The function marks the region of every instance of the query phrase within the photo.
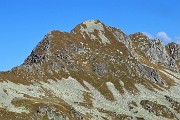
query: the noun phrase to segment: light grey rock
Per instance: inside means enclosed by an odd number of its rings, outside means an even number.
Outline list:
[[[136,63],[138,64],[134,64],[136,65],[134,66],[138,75],[140,76],[138,77],[143,77],[157,83],[163,85],[165,84],[160,75],[158,71],[150,67],[140,64]]]
[[[178,44],[171,42],[173,43],[168,43],[170,44],[166,45],[166,48],[172,58],[176,60],[180,60],[180,44]]]
[[[173,70],[178,71],[179,69],[174,58],[168,54],[168,52],[164,44],[161,40],[157,39],[151,40],[153,39],[150,39],[146,40],[142,41],[144,42],[139,42],[138,46],[139,48],[151,62],[155,64],[159,64],[167,68],[169,68]],[[143,39],[142,36],[138,36],[139,38],[137,39],[141,40]],[[177,51],[176,49],[175,51]]]

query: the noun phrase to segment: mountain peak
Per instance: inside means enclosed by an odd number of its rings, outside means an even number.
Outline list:
[[[86,21],[85,21],[75,27],[71,32],[71,33],[76,34],[81,33],[79,34],[84,35],[82,36],[86,39],[90,38],[89,39],[98,41],[102,43],[110,43],[110,42],[106,36],[105,34],[107,30],[106,26],[104,25],[106,24],[104,24],[98,20],[88,20]]]
[[[169,119],[174,119],[179,118],[180,108],[179,92],[180,90],[180,76],[179,72],[180,64],[180,46],[173,43],[166,46],[158,40],[152,40],[150,39],[142,33],[136,33],[129,35],[124,34],[121,30],[113,27],[107,26],[98,20],[87,20],[76,26],[70,33],[66,32],[61,32],[57,30],[53,30],[46,35],[32,51],[32,52],[25,61],[23,65],[14,68],[7,72],[0,72],[0,96],[3,96],[0,100],[0,110],[1,114],[0,119],[4,119],[27,120],[31,119],[35,120],[54,119],[75,120],[106,119],[110,120],[123,119],[150,119],[161,120],[166,118]]]
[[[105,25],[101,22],[98,20],[86,20],[88,21],[84,21],[83,24],[84,25],[85,25],[87,26],[83,29],[86,31],[87,30],[89,32],[94,32],[94,30],[103,31],[104,31],[104,29]]]
[[[100,30],[100,31],[104,30],[104,26],[105,26],[103,23],[98,20],[87,20],[83,22],[75,27],[72,31],[73,33],[80,32],[91,32],[89,33],[94,32],[94,30]]]

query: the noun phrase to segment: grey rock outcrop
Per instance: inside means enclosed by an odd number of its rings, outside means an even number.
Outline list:
[[[180,44],[178,44],[171,42],[173,43],[168,43],[170,44],[166,45],[166,48],[172,58],[176,60],[180,60]]]
[[[137,43],[137,46],[138,48],[148,59],[150,61],[154,64],[158,64],[166,68],[169,68],[175,71],[179,71],[179,69],[176,62],[175,57],[176,59],[180,56],[177,55],[178,51],[179,50],[178,45],[169,45],[166,47],[162,41],[158,39],[150,39],[145,35],[142,33],[135,33],[131,35],[130,34],[131,39]],[[171,54],[168,53],[167,48],[169,49],[169,50]],[[173,53],[177,54],[174,57]]]
[[[67,117],[61,112],[57,112],[56,108],[52,106],[48,105],[44,105],[42,106],[41,106],[38,108],[36,113],[34,113],[34,120],[38,120],[43,118],[41,117],[48,116],[46,117],[50,120],[67,120]]]
[[[180,67],[180,44],[178,44],[171,42],[173,43],[169,43],[167,46],[166,44],[166,48],[170,56],[175,60],[178,67]]]
[[[139,77],[143,77],[157,83],[163,85],[165,84],[160,75],[158,71],[152,68],[145,65],[139,64],[137,64],[139,63],[135,64],[135,68],[137,73]]]
[[[161,42],[163,41],[157,40],[151,40],[149,41],[150,45],[148,46],[147,47],[146,55],[153,61],[151,62],[157,63],[161,63],[168,67],[170,67],[174,69],[177,69],[177,66],[174,59],[168,55],[167,51],[166,50],[165,45]]]
[[[51,32],[46,35],[45,36],[42,41],[40,41],[38,45],[33,49],[31,53],[24,62],[23,65],[32,65],[34,63],[41,63],[43,61],[47,60],[48,56],[49,48],[50,50],[50,45],[52,37]]]

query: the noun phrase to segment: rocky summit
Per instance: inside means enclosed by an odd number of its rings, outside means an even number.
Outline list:
[[[50,32],[44,37],[20,66],[15,67],[8,71],[4,72],[0,72],[0,120],[170,120],[180,120],[180,44],[172,43],[164,45],[162,41],[158,39],[151,39],[142,33],[138,32],[127,36],[122,30],[106,25],[97,20],[88,20],[78,25],[70,32],[63,32],[56,30]]]

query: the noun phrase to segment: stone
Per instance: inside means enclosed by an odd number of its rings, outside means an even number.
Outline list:
[[[98,76],[103,76],[106,72],[107,74],[107,68],[105,64],[103,63],[93,63],[92,67],[92,71],[96,73],[94,74],[100,75]]]
[[[143,77],[150,80],[159,84],[164,85],[165,83],[162,79],[158,71],[150,67],[140,64],[136,63],[138,64],[134,64],[136,65],[134,66],[138,75],[140,76],[138,77]]]
[[[178,44],[171,42],[173,43],[169,43],[167,46],[166,44],[166,48],[169,54],[172,58],[176,60],[180,60],[180,44]]]

